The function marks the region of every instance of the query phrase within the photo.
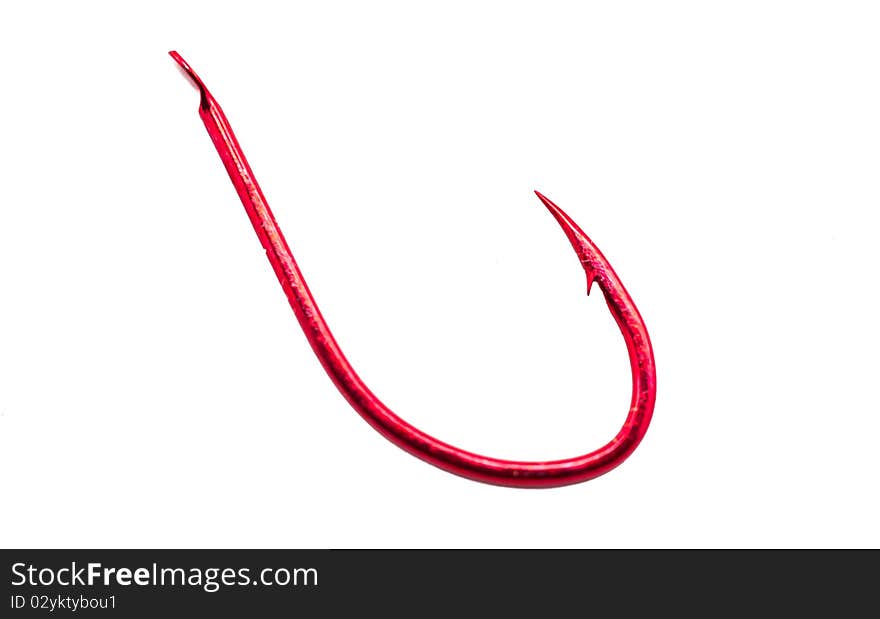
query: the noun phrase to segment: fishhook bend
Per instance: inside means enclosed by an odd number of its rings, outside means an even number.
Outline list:
[[[577,224],[554,203],[537,191],[537,196],[558,222],[574,249],[586,273],[588,295],[593,283],[598,284],[626,342],[632,373],[632,394],[629,412],[621,429],[609,443],[587,454],[562,460],[526,462],[498,459],[469,452],[440,441],[408,423],[385,406],[369,389],[348,362],[323,318],[231,128],[221,108],[195,72],[176,51],[169,52],[200,93],[199,113],[250,219],[269,260],[310,345],[333,382],[355,410],[375,429],[393,443],[413,455],[446,471],[481,482],[513,487],[542,488],[561,486],[590,480],[615,468],[635,450],[646,432],[653,414],[656,389],[656,374],[652,348],[646,327],[635,305],[608,261]]]

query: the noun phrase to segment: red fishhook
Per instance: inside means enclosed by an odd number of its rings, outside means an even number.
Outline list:
[[[344,356],[320,312],[228,122],[221,108],[198,76],[177,52],[171,50],[171,55],[200,92],[199,113],[231,179],[294,312],[314,352],[336,386],[358,413],[376,430],[399,447],[433,465],[464,477],[491,484],[529,488],[556,487],[590,480],[615,468],[635,450],[648,428],[655,404],[656,378],[654,359],[647,329],[635,305],[608,261],[593,243],[561,209],[539,192],[534,192],[561,226],[578,256],[587,275],[587,295],[594,281],[598,284],[626,342],[632,373],[632,400],[626,420],[618,434],[606,445],[588,454],[561,460],[534,462],[503,460],[471,453],[438,440],[406,422],[385,406],[367,387]]]

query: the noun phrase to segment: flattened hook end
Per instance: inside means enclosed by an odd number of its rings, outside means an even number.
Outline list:
[[[208,108],[208,91],[201,79],[197,74],[177,51],[172,50],[167,53],[174,59],[182,73],[199,92],[201,100],[200,105],[204,108]]]

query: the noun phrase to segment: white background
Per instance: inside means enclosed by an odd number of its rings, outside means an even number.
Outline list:
[[[875,547],[880,545],[878,365],[878,201],[880,197],[880,13],[871,2],[359,3],[152,2],[137,10],[120,3],[20,3],[0,9],[0,181],[0,545],[18,547]],[[390,445],[356,415],[325,376],[299,328],[197,114],[197,97],[166,53],[177,48],[202,76],[226,112],[326,317],[353,364],[376,393],[405,418],[450,443],[500,457],[552,459],[591,451],[617,432],[630,402],[630,377],[624,344],[600,296],[586,297],[584,275],[566,239],[531,192],[539,188],[571,215],[609,257],[642,312],[654,341],[659,387],[654,422],[638,451],[616,471],[586,484],[548,491],[511,490],[474,483],[437,470]]]

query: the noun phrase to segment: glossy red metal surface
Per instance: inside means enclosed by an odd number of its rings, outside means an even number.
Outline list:
[[[199,113],[215,146],[294,312],[314,352],[339,390],[357,412],[375,429],[393,443],[415,456],[442,469],[473,480],[499,485],[528,488],[555,487],[587,481],[614,469],[634,451],[647,431],[655,403],[656,377],[653,353],[646,327],[635,305],[608,261],[580,228],[556,205],[540,193],[535,193],[560,225],[571,243],[586,273],[589,292],[594,282],[602,290],[607,304],[621,331],[628,350],[632,374],[632,396],[630,408],[622,428],[610,442],[588,454],[552,461],[513,461],[484,456],[460,449],[436,439],[408,423],[385,406],[367,387],[344,356],[320,312],[228,122],[221,108],[197,75],[177,52],[171,51],[171,55],[200,91]]]

